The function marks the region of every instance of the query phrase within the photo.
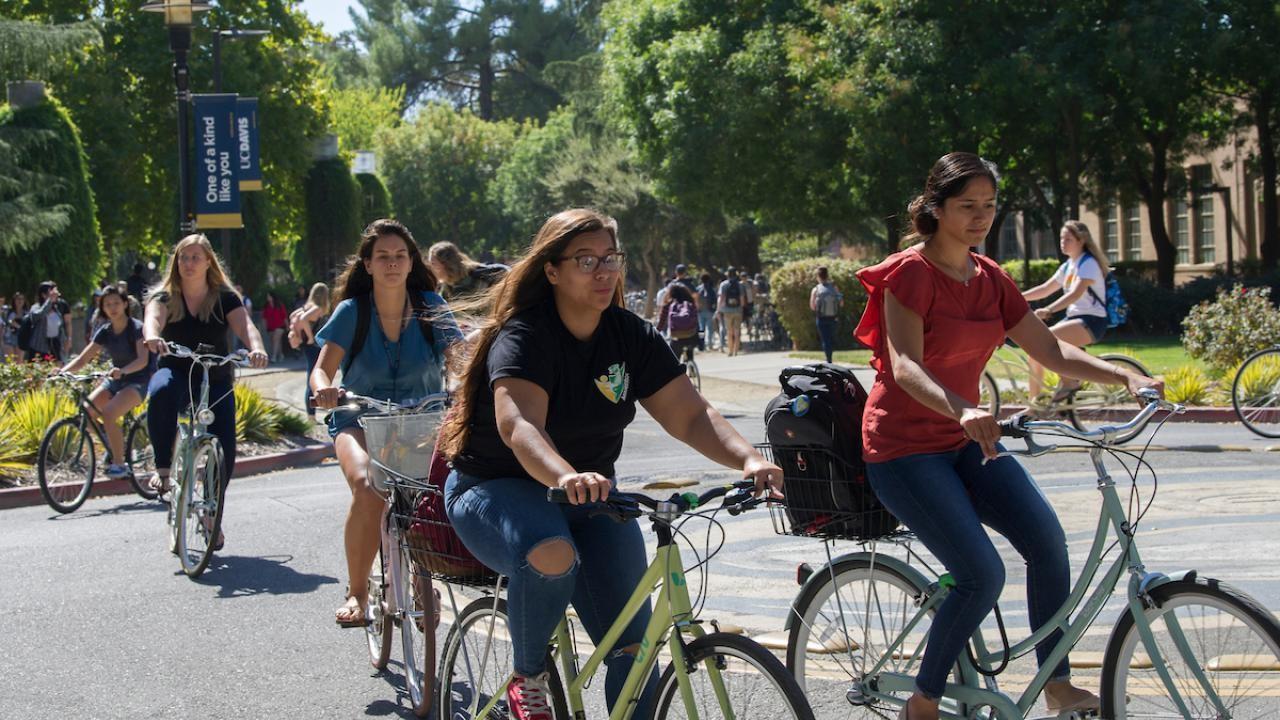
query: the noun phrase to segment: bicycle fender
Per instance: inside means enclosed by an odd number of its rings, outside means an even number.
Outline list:
[[[1136,579],[1136,587],[1134,591],[1146,606],[1150,607],[1151,601],[1149,593],[1153,589],[1172,582],[1183,581],[1195,581],[1198,572],[1194,569],[1186,569],[1167,574],[1158,572],[1147,572],[1140,579]]]
[[[833,558],[830,564],[813,571],[801,587],[788,611],[783,629],[789,633],[797,616],[795,601],[806,594],[812,586],[818,585],[830,577],[831,566],[839,567],[842,563],[859,560],[870,566],[874,554],[867,552],[857,552],[844,554]],[[930,588],[931,582],[920,571],[899,558],[877,552],[874,556],[875,565],[886,567],[918,585],[922,589]]]

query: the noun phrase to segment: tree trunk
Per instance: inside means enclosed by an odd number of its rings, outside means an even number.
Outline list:
[[[1009,206],[1000,206],[994,219],[993,224],[985,239],[983,254],[998,261],[1001,259],[1000,237],[1003,224],[1010,211]]]
[[[1264,269],[1273,269],[1280,260],[1280,219],[1277,214],[1277,162],[1272,113],[1273,109],[1272,94],[1268,91],[1264,91],[1255,96],[1252,108],[1258,135],[1260,163],[1262,175],[1262,198],[1263,202],[1262,233],[1260,245],[1260,253]]]
[[[493,88],[495,75],[492,62],[492,56],[487,56],[480,64],[478,71],[478,98],[481,120],[490,121],[494,119],[493,96]]]
[[[1080,201],[1080,179],[1082,171],[1080,140],[1081,114],[1080,104],[1077,98],[1064,113],[1064,126],[1067,143],[1067,172],[1065,197],[1061,199],[1055,198],[1055,202],[1060,208],[1065,200],[1065,214],[1067,219],[1079,219]],[[1062,226],[1061,212],[1054,227],[1055,231]]]
[[[1144,173],[1142,168],[1135,164],[1134,168],[1136,184],[1148,211],[1148,217],[1157,258],[1157,280],[1160,287],[1172,289],[1174,283],[1174,274],[1176,262],[1176,249],[1169,236],[1165,218],[1164,206],[1168,190],[1168,159],[1167,146],[1162,138],[1150,141],[1152,153],[1151,158],[1150,176]]]
[[[884,222],[886,235],[885,234],[886,246],[886,254],[891,254],[896,251],[899,240],[896,221],[897,219],[895,215],[885,216]]]

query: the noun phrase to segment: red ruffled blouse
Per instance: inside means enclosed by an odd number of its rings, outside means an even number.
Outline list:
[[[854,337],[873,350],[872,365],[877,374],[862,419],[864,458],[867,462],[883,462],[908,455],[949,451],[963,446],[968,439],[959,423],[920,404],[895,382],[882,326],[885,289],[924,321],[924,365],[943,386],[975,403],[979,400],[978,381],[989,358],[1002,343],[1008,330],[1021,321],[1030,308],[1013,281],[992,259],[970,252],[978,270],[968,282],[958,281],[936,268],[915,247],[893,254],[877,265],[858,271],[857,276],[868,292],[868,301]]]

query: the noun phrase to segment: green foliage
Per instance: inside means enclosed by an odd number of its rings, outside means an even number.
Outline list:
[[[0,18],[0,82],[41,79],[46,77],[69,58],[80,55],[101,44],[101,37],[91,22],[54,25],[37,22]]]
[[[1206,405],[1214,388],[1213,380],[1200,368],[1193,366],[1182,366],[1164,375],[1165,389],[1165,398],[1171,402],[1192,405]]]
[[[75,405],[67,395],[48,388],[35,388],[13,396],[6,401],[3,407],[3,418],[0,425],[13,442],[12,448],[23,455],[34,456],[38,450],[40,441],[49,426],[60,418],[76,415]]]
[[[376,135],[383,130],[395,127],[400,123],[400,113],[404,100],[404,92],[402,88],[367,87],[363,86],[340,88],[330,86],[327,91],[331,106],[333,131],[338,135],[341,148],[346,151],[369,150],[374,148]]]
[[[266,282],[272,254],[272,246],[270,236],[269,200],[263,192],[241,192],[241,210],[244,226],[242,230],[232,231],[230,266],[234,281],[242,285],[250,296],[255,296]]]
[[[36,361],[28,363],[23,362],[15,363],[10,362],[0,363],[0,406],[10,401],[14,396],[28,391],[33,388],[42,387],[47,379],[59,371],[61,364],[50,361]]]
[[[49,194],[52,201],[67,208],[68,225],[50,233],[36,245],[23,249],[0,247],[0,287],[25,290],[29,297],[34,297],[35,285],[46,279],[55,280],[64,296],[72,299],[86,296],[92,291],[104,268],[101,240],[94,197],[89,183],[88,166],[78,130],[65,109],[53,99],[37,106],[16,111],[8,108],[0,109],[0,127],[46,131],[50,140],[37,152],[20,159],[22,166],[34,172],[55,178],[58,186]]]
[[[836,349],[850,349],[858,346],[852,335],[854,329],[861,316],[867,300],[865,291],[855,274],[863,265],[852,261],[832,258],[814,258],[790,262],[777,269],[770,277],[771,297],[781,320],[799,350],[812,350],[821,348],[814,315],[809,306],[810,292],[816,284],[816,268],[827,265],[832,280],[843,295],[844,300],[836,333]]]
[[[235,388],[236,416],[236,431],[238,440],[264,443],[276,442],[285,434],[305,434],[310,428],[310,423],[301,415],[263,397],[259,392],[244,384],[237,384]]]
[[[810,233],[800,232],[778,232],[764,235],[761,240],[759,253],[762,266],[766,268],[775,268],[790,262],[818,256],[822,251],[820,238]]]
[[[1275,388],[1280,382],[1280,358],[1274,355],[1267,355],[1249,365],[1243,374],[1239,372],[1239,365],[1224,377],[1235,381],[1242,404],[1257,404],[1264,402],[1268,405],[1272,405]]]
[[[494,250],[511,254],[527,244],[544,221],[558,209],[547,186],[548,178],[575,136],[574,113],[568,108],[551,114],[542,126],[530,128],[519,134],[488,187],[489,201],[501,207],[510,224],[508,242],[502,243],[495,239]]]
[[[1183,343],[1191,356],[1203,360],[1216,370],[1224,371],[1238,364],[1251,353],[1275,343],[1280,336],[1280,311],[1270,302],[1270,288],[1257,288],[1249,289],[1236,285],[1229,289],[1220,290],[1214,302],[1204,302],[1192,309],[1183,321]]]
[[[1022,259],[1013,259],[1001,263],[1001,268],[1010,275],[1020,288],[1026,289],[1037,286],[1050,279],[1060,265],[1059,261],[1055,259],[1040,259],[1029,261],[1030,281],[1024,281],[1023,275],[1024,265]]]
[[[316,161],[306,179],[306,232],[294,246],[291,264],[295,278],[307,285],[318,280],[328,280],[330,272],[358,246],[360,233],[363,227],[360,223],[362,199],[359,185],[352,175],[345,161],[339,158]]]
[[[433,104],[420,111],[414,121],[381,134],[381,167],[398,219],[405,223],[422,247],[447,239],[470,252],[491,247],[506,240],[505,220],[499,207],[488,201],[488,187],[498,168],[509,154],[519,131],[519,126],[510,121],[486,122],[467,110],[456,111],[446,105]]]
[[[361,202],[360,211],[360,223],[362,228],[375,219],[393,217],[390,195],[386,187],[377,175],[362,173],[354,175],[360,187]]]

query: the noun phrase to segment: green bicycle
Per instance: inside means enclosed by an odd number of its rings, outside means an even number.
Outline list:
[[[1097,527],[1079,579],[1062,607],[1043,627],[1010,647],[1001,626],[1001,647],[990,649],[979,629],[949,676],[942,704],[942,717],[955,719],[1012,720],[1027,717],[1053,670],[1092,626],[1126,573],[1128,577],[1126,607],[1113,626],[1101,665],[1101,717],[1108,719],[1173,718],[1184,720],[1249,720],[1280,717],[1280,625],[1269,611],[1239,589],[1189,570],[1166,574],[1146,570],[1138,550],[1136,532],[1140,516],[1130,517],[1101,458],[1122,436],[1148,421],[1157,410],[1183,411],[1149,394],[1143,411],[1124,425],[1084,433],[1062,422],[1042,421],[1003,424],[1006,436],[1026,439],[1027,450],[1006,454],[1039,455],[1054,449],[1035,443],[1035,434],[1073,438],[1087,442],[1102,499]],[[948,574],[930,579],[918,568],[929,566],[912,548],[909,533],[863,543],[865,551],[838,556],[805,579],[787,618],[787,665],[818,707],[838,706],[838,718],[892,718],[914,689],[914,670],[920,661],[934,611],[955,585]],[[1017,701],[999,691],[996,676],[1011,660],[1031,651],[1057,629],[1064,634]],[[905,560],[884,551],[895,547],[906,552]],[[1108,567],[1105,556],[1114,548],[1121,550]],[[1091,597],[1084,599],[1091,583],[1100,577]]]
[[[690,493],[661,501],[639,494],[617,493],[598,505],[599,511],[621,522],[648,516],[658,537],[656,555],[626,606],[590,657],[580,666],[568,617],[561,621],[550,644],[548,662],[551,707],[557,720],[585,719],[583,693],[626,628],[652,594],[657,602],[635,661],[611,715],[611,720],[630,718],[644,686],[664,648],[672,658],[662,674],[655,700],[657,718],[773,718],[777,720],[812,720],[813,714],[798,684],[776,656],[749,638],[724,632],[712,621],[713,632],[706,632],[691,603],[678,545],[679,519],[724,496],[722,507],[734,515],[763,501],[750,497],[751,481],[742,481],[697,495]],[[458,613],[445,641],[439,676],[438,717],[450,720],[506,720],[505,690],[512,677],[506,602],[499,596],[500,578],[489,595],[475,599]],[[552,489],[547,493],[550,501],[567,502],[562,490]]]

